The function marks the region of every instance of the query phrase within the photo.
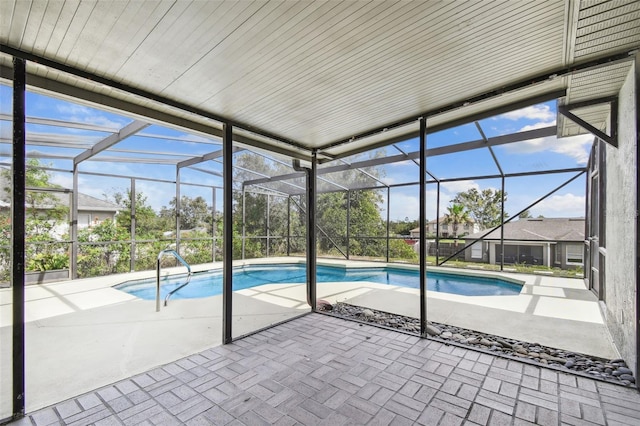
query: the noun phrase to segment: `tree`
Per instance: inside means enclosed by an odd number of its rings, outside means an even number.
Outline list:
[[[532,218],[532,216],[529,210],[529,208],[518,215],[518,218],[521,219]]]
[[[157,234],[155,231],[162,230],[158,222],[156,213],[148,203],[148,197],[141,192],[136,192],[135,205],[136,233],[136,239],[140,239],[151,238]],[[111,195],[107,194],[103,194],[106,199],[115,203],[121,208],[116,218],[117,225],[130,233],[131,225],[131,212],[132,206],[131,189],[125,190],[116,190]]]
[[[394,235],[405,236],[410,234],[410,231],[418,227],[419,227],[419,220],[410,220],[406,216],[404,220],[390,221],[390,234]],[[425,221],[429,221],[426,218]]]
[[[477,189],[473,188],[467,191],[458,193],[451,202],[463,206],[469,213],[474,220],[480,225],[483,230],[497,226],[503,222],[509,216],[506,212],[501,218],[501,205],[503,198],[506,203],[507,193],[504,193],[504,198],[501,190],[485,189],[480,192]]]
[[[336,186],[319,180],[318,185],[317,211],[318,243],[320,252],[339,255],[346,250],[347,222],[347,208],[349,204],[350,220],[350,253],[357,256],[383,256],[386,248],[385,236],[386,230],[379,206],[383,199],[379,191],[373,190],[359,190],[331,192],[325,190],[335,190]],[[304,190],[304,182],[297,178],[287,182],[274,182],[260,188],[260,192],[253,192],[251,187],[247,187],[244,196],[238,185],[234,194],[234,235],[238,235],[244,224],[245,236],[245,257],[262,256],[266,254],[266,238],[255,238],[266,235],[267,230],[271,236],[280,231],[286,233],[287,197],[268,196],[264,193],[273,190],[286,192],[298,186],[300,190]],[[255,154],[245,153],[237,156],[234,178],[238,184],[265,175],[270,176],[291,173],[291,167]],[[330,179],[346,187],[369,187],[373,180],[371,176],[380,177],[380,172],[373,167],[367,169],[365,174],[362,170],[349,169],[331,174]],[[304,235],[301,229],[306,229],[306,220],[303,213],[306,208],[303,200],[292,202],[292,208],[290,228],[291,235]],[[302,246],[303,238],[291,238],[292,250],[296,253]],[[284,250],[275,243],[279,240],[271,239],[269,250],[270,254]],[[385,154],[380,150],[370,156],[377,157]],[[267,200],[269,200],[269,222],[267,225]],[[236,243],[233,249],[237,256]]]
[[[30,271],[41,271],[64,268],[68,267],[68,246],[64,243],[52,243],[63,238],[59,226],[68,219],[68,207],[64,206],[54,192],[33,190],[27,190],[25,197],[25,235],[27,244],[25,256],[26,262],[26,269]],[[31,158],[26,161],[25,186],[29,188],[61,188],[51,182],[51,176],[38,159]],[[9,205],[12,197],[11,173],[10,169],[3,169],[0,175],[4,191],[3,201]],[[2,214],[0,221],[10,228],[9,213],[7,208]]]
[[[292,172],[291,167],[282,163],[251,152],[243,152],[235,157],[234,180],[235,185],[233,211],[234,258],[241,258],[243,244],[242,240],[243,228],[245,237],[244,244],[244,254],[246,258],[259,257],[265,256],[267,252],[267,238],[257,238],[282,233],[282,236],[286,235],[286,228],[287,206],[286,197],[276,196],[277,192],[271,193],[271,190],[285,192],[293,188],[289,182],[277,182],[266,187],[261,187],[259,192],[252,190],[258,188],[247,187],[243,194],[242,183],[265,175],[275,176]],[[269,253],[286,254],[286,239],[270,239]],[[296,182],[298,186],[304,187],[304,183]],[[267,224],[267,214],[269,214],[269,221]]]
[[[386,244],[383,239],[370,237],[382,237],[386,235],[386,228],[380,213],[379,203],[383,200],[380,194],[377,190],[360,190],[347,192],[331,192],[319,194],[317,204],[317,223],[320,230],[319,239],[319,249],[325,253],[340,254],[336,246],[337,244],[342,251],[346,251],[347,226],[350,225],[350,232],[349,251],[351,255],[360,256],[382,256],[386,248]],[[347,224],[347,212],[351,223]],[[347,198],[350,193],[350,199]]]
[[[211,209],[204,198],[200,196],[193,198],[183,195],[180,199],[180,229],[187,230],[206,227],[210,228],[212,213]],[[168,219],[173,226],[170,227],[175,228],[176,210],[176,196],[170,202],[169,208],[163,206],[159,214],[160,218]]]
[[[461,204],[453,204],[447,208],[448,212],[445,216],[443,223],[452,224],[453,232],[453,238],[457,238],[458,234],[458,230],[459,224],[462,224],[470,222],[469,214]]]
[[[82,278],[120,273],[129,271],[131,251],[128,241],[130,237],[129,230],[109,219],[103,221],[95,227],[87,228],[80,230],[78,234],[78,241],[82,243],[92,243],[102,241],[108,241],[108,244],[84,244],[80,245],[78,256],[78,277]],[[113,243],[111,242],[121,241],[121,243]]]
[[[418,254],[414,251],[413,247],[409,245],[403,240],[395,239],[391,239],[389,242],[389,256],[390,260],[395,260],[414,261],[418,259]]]

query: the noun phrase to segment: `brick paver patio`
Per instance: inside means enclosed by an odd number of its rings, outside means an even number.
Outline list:
[[[12,424],[17,425],[277,425],[410,425],[640,425],[640,393],[636,390],[558,372],[465,349],[319,314],[311,314],[227,345],[213,348],[33,413]]]

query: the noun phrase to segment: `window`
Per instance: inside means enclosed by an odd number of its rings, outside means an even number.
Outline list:
[[[477,243],[476,243],[471,246],[471,257],[474,259],[480,259],[483,257],[482,254],[482,243],[481,242]]]
[[[469,230],[469,225],[467,222],[464,226],[464,228],[465,230]]]
[[[561,264],[562,252],[561,248],[560,246],[556,244],[554,247],[555,255],[554,259],[554,263],[559,265]]]
[[[566,247],[566,264],[576,264],[583,265],[583,245],[579,244],[568,244]]]
[[[447,231],[448,229],[448,225],[446,224],[442,224],[442,229],[443,231]]]
[[[89,214],[78,214],[77,221],[79,229],[80,228],[85,228],[91,225],[91,215]]]

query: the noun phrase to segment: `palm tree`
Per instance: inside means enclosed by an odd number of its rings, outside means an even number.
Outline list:
[[[453,238],[457,240],[458,232],[458,225],[470,222],[469,214],[462,205],[458,204],[453,204],[447,208],[448,212],[445,216],[443,223],[452,224],[453,230]]]

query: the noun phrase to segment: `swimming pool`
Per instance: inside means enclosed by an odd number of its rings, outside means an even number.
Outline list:
[[[485,277],[429,271],[427,275],[427,289],[432,291],[472,296],[518,295],[522,289],[522,285],[494,277]],[[389,267],[357,268],[349,268],[326,266],[317,266],[317,283],[336,282],[353,282],[364,281],[419,289],[419,271]],[[306,282],[306,266],[302,264],[280,264],[276,265],[253,265],[234,268],[233,290],[240,290],[267,284],[302,284]],[[200,298],[222,294],[222,270],[194,274],[190,283],[173,295],[172,299]],[[146,279],[119,284],[113,287],[142,299],[155,300],[156,284],[155,279]],[[167,293],[185,282],[184,276],[164,278],[161,282],[161,298],[165,297]]]

